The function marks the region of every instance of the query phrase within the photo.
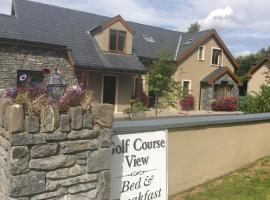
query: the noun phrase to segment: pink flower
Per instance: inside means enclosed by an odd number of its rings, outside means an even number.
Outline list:
[[[44,67],[42,71],[43,75],[46,75],[44,76],[51,74],[51,70],[49,68],[45,67],[45,69]]]

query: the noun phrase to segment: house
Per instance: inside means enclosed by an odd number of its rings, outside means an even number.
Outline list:
[[[249,75],[249,79],[247,87],[247,93],[253,95],[251,94],[257,93],[260,91],[260,87],[265,84],[266,85],[268,84],[267,79],[267,72],[269,75],[270,65],[270,57],[267,56],[267,57],[257,61],[251,68],[248,73]]]
[[[215,30],[208,30],[191,34],[125,21],[121,16],[111,18],[84,12],[54,6],[25,0],[12,0],[11,15],[0,15],[0,90],[20,85],[19,77],[23,74],[27,74],[33,82],[42,82],[42,76],[41,71],[44,66],[57,70],[65,79],[70,87],[75,84],[82,84],[88,89],[92,90],[98,102],[115,104],[115,112],[121,112],[128,106],[132,96],[140,93],[142,87],[147,90],[146,82],[143,76],[147,71],[147,64],[158,58],[158,53],[165,50],[180,64],[173,78],[182,83],[184,90],[195,96],[197,109],[210,109],[211,102],[214,98],[224,96],[238,96],[238,87],[242,83],[233,71],[239,66]]]

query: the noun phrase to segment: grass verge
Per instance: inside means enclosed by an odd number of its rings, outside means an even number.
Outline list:
[[[270,200],[270,157],[266,157],[250,165],[236,171],[225,177],[212,181],[210,181],[189,191],[179,194],[171,198],[171,200]]]

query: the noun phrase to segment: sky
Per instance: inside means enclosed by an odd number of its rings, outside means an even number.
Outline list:
[[[119,14],[126,20],[175,30],[182,31],[186,31],[188,26],[192,23],[199,22],[203,31],[204,29],[215,28],[221,36],[225,43],[235,56],[244,55],[256,52],[262,48],[270,46],[270,14],[269,10],[270,4],[270,0],[31,0],[34,1],[55,5],[88,12],[111,17],[115,16]],[[11,0],[0,0],[0,13],[10,14]]]

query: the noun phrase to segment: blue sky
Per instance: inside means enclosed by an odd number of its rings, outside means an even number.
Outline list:
[[[40,2],[89,12],[102,15],[113,16],[120,14],[124,19],[137,22],[176,30],[185,31],[191,23],[198,22],[202,25],[202,29],[216,28],[227,45],[234,55],[243,55],[260,50],[262,48],[270,46],[270,14],[269,10],[270,4],[270,0],[215,0],[217,1],[209,0],[75,0],[33,0]],[[10,13],[10,8],[11,0],[0,0],[0,13]]]

